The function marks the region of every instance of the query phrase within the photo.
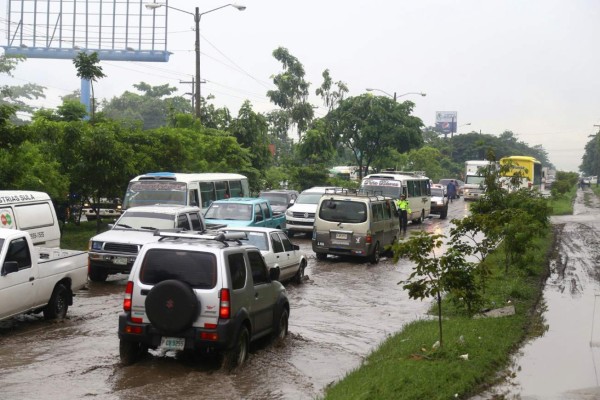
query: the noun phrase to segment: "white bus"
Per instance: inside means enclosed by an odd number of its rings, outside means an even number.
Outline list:
[[[231,197],[249,197],[250,195],[247,177],[243,175],[231,173],[186,173],[156,172],[138,176],[132,179],[128,186],[123,203],[123,210],[136,206],[160,204],[174,204],[200,206],[204,212],[213,201]]]
[[[401,194],[405,194],[410,205],[411,213],[407,218],[414,223],[420,223],[429,216],[431,208],[431,180],[421,172],[384,171],[379,173],[371,174],[364,177],[361,183],[360,189],[370,194],[387,196],[395,199],[399,198]]]

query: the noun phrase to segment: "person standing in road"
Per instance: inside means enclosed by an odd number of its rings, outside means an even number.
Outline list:
[[[456,196],[456,185],[454,181],[455,180],[450,180],[450,181],[447,186],[447,194],[450,201],[451,203]]]
[[[408,201],[406,199],[406,195],[402,194],[400,198],[396,201],[396,205],[399,212],[400,232],[406,234],[407,228],[408,219],[408,215],[411,211]]]

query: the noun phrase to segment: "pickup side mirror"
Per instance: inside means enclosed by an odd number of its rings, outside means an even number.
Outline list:
[[[292,206],[295,202],[295,199],[290,199],[289,203],[288,204],[288,208]]]
[[[19,269],[17,261],[5,261],[2,268],[1,276],[5,276],[10,273],[18,272]]]
[[[293,250],[297,250],[296,251],[300,249],[299,245],[293,244],[292,246]]]

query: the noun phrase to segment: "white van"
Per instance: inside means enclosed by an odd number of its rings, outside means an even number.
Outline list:
[[[301,192],[294,203],[286,212],[286,227],[289,238],[291,237],[296,233],[312,234],[316,210],[321,197],[328,190],[342,189],[338,187],[312,187]]]
[[[400,237],[400,230],[398,213],[393,199],[389,197],[368,194],[360,191],[338,190],[325,193],[320,200],[315,218],[312,240],[312,247],[318,260],[325,260],[328,254],[364,257],[374,264],[379,262],[380,254],[388,251],[390,247]]]
[[[27,231],[31,238],[34,246],[52,247],[56,248],[60,247],[60,239],[61,235],[60,230],[59,223],[53,203],[48,194],[42,192],[30,191],[0,191],[0,228],[15,229]]]

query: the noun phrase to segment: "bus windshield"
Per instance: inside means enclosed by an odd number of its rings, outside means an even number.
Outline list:
[[[126,209],[137,206],[161,204],[185,205],[187,197],[186,195],[187,187],[186,183],[182,182],[166,181],[159,182],[153,181],[138,181],[129,183],[122,208]]]

